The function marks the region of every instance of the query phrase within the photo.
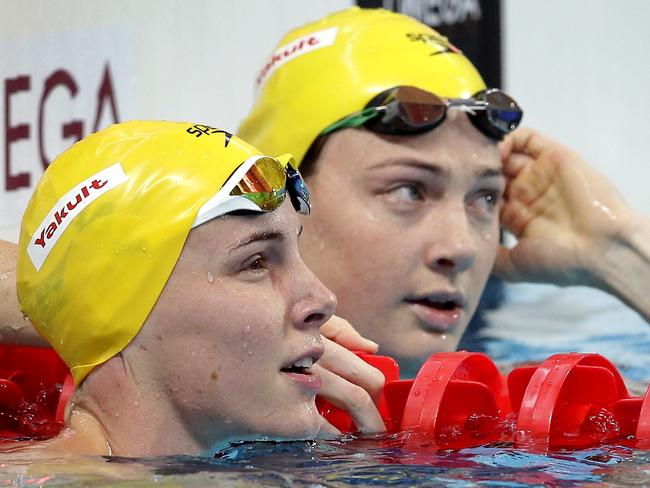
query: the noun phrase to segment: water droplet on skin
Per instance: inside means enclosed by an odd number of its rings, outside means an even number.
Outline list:
[[[248,350],[247,353],[250,357],[251,356],[253,355],[253,351],[252,350]]]
[[[152,254],[148,254],[148,258],[152,258]]]
[[[612,220],[617,220],[617,218],[613,213],[611,209],[600,202],[596,200],[595,199],[592,203],[592,207],[596,208],[602,211],[606,216]]]
[[[134,407],[138,407],[139,405],[138,401],[136,400],[137,401],[133,401],[133,405]]]
[[[124,250],[127,251],[129,250],[129,246],[125,246]]]
[[[442,341],[446,341],[448,339],[447,335],[444,334],[440,336],[440,338]]]
[[[114,252],[116,255],[120,254],[120,251],[118,250],[114,250]]]
[[[233,423],[232,422],[232,419],[230,417],[226,417],[224,420],[224,423],[229,424]]]
[[[374,213],[370,212],[367,212],[367,219],[370,221],[376,222],[378,220]]]
[[[249,332],[251,331],[251,327],[252,326],[248,325],[245,328],[245,332]]]
[[[143,245],[142,247],[141,245],[141,248],[142,252],[146,252],[147,251],[147,247]]]
[[[214,278],[211,272],[209,270],[207,273],[207,280],[209,283],[213,283],[214,282]]]

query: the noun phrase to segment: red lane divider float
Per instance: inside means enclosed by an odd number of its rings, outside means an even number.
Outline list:
[[[387,380],[378,402],[378,409],[390,433],[404,431],[414,443],[445,449],[455,449],[493,442],[508,442],[517,446],[539,449],[581,448],[604,444],[620,443],[641,449],[650,449],[650,385],[644,396],[636,397],[629,395],[619,372],[608,360],[597,354],[555,354],[539,365],[516,368],[506,376],[501,375],[492,361],[482,353],[460,352],[434,354],[425,363],[414,380],[399,380],[399,366],[392,358],[360,353],[360,357],[380,370]],[[25,438],[42,439],[56,435],[62,429],[65,406],[75,387],[68,369],[52,349],[0,345],[0,441]],[[348,414],[318,397],[317,404],[322,415],[342,432],[352,432],[356,429]]]
[[[406,431],[413,442],[445,449],[455,449],[493,442],[508,442],[520,447],[536,449],[584,448],[597,445],[619,443],[642,449],[650,449],[650,386],[643,397],[630,396],[618,371],[609,361],[600,355],[572,353],[553,355],[539,365],[516,368],[507,376],[502,376],[492,361],[485,354],[460,352],[433,354],[413,380],[398,380],[399,370],[393,359],[360,353],[360,357],[382,371],[387,379],[378,406],[389,432]],[[317,397],[319,410],[329,422],[343,432],[355,431],[352,420],[346,413]]]
[[[57,435],[63,426],[63,417],[65,406],[75,387],[67,367],[52,349],[44,348],[0,345],[0,442],[21,439],[45,439]]]

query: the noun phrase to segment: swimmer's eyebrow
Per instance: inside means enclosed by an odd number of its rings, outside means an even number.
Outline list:
[[[448,169],[440,165],[406,159],[390,159],[369,168],[370,170],[381,169],[392,166],[408,166],[420,169],[431,173],[437,177],[447,177],[449,173]],[[479,172],[476,178],[505,177],[501,167],[497,168],[493,168],[479,168]]]
[[[284,233],[277,231],[265,231],[261,232],[256,232],[241,240],[236,244],[230,247],[229,247],[228,251],[231,252],[248,245],[254,242],[263,241],[277,240],[282,243],[286,240]]]
[[[486,178],[492,178],[496,177],[505,178],[505,176],[502,169],[500,167],[499,169],[489,168],[490,169],[486,169],[477,175],[479,179]]]

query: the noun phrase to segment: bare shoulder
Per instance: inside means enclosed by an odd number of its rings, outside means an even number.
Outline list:
[[[19,308],[16,290],[16,277],[17,245],[8,241],[0,240],[0,344],[6,344],[40,346],[47,346],[46,342],[41,338],[29,322],[23,318]]]

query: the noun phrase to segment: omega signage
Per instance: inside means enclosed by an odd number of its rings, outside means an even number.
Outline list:
[[[77,141],[91,133],[123,119],[132,109],[135,91],[135,57],[131,30],[122,26],[100,25],[72,31],[30,34],[13,37],[0,36],[0,48],[3,54],[0,60],[0,238],[15,240],[21,216],[33,189],[43,171],[55,157]]]

